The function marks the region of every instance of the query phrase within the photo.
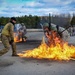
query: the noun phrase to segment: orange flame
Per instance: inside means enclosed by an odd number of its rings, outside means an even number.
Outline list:
[[[21,53],[17,54],[21,57],[25,57],[30,58],[30,57],[39,59],[43,59],[43,58],[47,59],[60,60],[69,60],[73,58],[75,58],[75,47],[73,45],[69,46],[68,43],[64,42],[61,44],[59,43],[61,43],[60,40],[59,41],[56,37],[56,43],[57,41],[59,42],[54,44],[56,45],[51,44],[49,47],[45,42],[43,38],[41,45],[39,47],[32,50],[23,51],[23,53]]]
[[[22,37],[20,38],[18,37],[23,35],[20,34],[18,33],[14,33],[14,42],[22,42]],[[25,38],[24,41],[26,41]],[[19,34],[19,36],[17,35]]]

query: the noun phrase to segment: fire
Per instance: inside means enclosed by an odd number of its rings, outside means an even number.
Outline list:
[[[14,33],[14,42],[21,42],[22,40],[23,39],[18,37],[23,35],[20,34],[18,33]],[[26,41],[25,38],[24,41]],[[17,35],[19,34],[19,36]]]
[[[57,38],[53,40],[55,40],[55,45],[51,44],[49,47],[44,41],[44,37],[41,44],[39,47],[32,50],[22,51],[24,52],[17,54],[21,57],[31,58],[32,56],[32,58],[43,59],[47,59],[60,60],[70,60],[75,58],[75,47],[72,45],[70,45],[66,42],[61,43],[61,39],[60,41],[59,38],[55,37]]]
[[[54,48],[54,46],[49,47],[49,45],[48,47],[46,43],[42,43],[39,47],[32,50],[23,51],[23,53],[19,53],[20,58],[21,57],[25,57],[30,58],[31,57],[40,59],[44,58],[48,59],[61,60],[69,60],[73,58],[75,58],[75,47],[71,45],[70,47],[67,43],[64,43],[63,45],[63,49],[60,44],[57,44]]]

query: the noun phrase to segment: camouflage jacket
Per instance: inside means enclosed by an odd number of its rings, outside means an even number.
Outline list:
[[[12,39],[10,40],[14,40],[14,25],[10,22],[6,24],[3,29],[1,34],[8,36]]]

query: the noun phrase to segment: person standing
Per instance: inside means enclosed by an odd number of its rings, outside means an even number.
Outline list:
[[[1,33],[1,40],[4,46],[4,49],[0,50],[0,56],[1,56],[9,51],[10,47],[11,44],[12,50],[12,56],[18,56],[16,50],[16,43],[14,41],[14,26],[16,22],[16,18],[15,17],[11,17],[11,18],[9,22],[9,23],[6,24],[3,29]]]

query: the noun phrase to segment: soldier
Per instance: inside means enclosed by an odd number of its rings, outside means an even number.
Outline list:
[[[19,34],[19,39],[22,38],[22,42],[26,41],[27,38],[25,34],[27,33],[26,29],[26,25],[25,27],[24,23],[22,23],[20,29],[19,30],[20,36]]]
[[[60,41],[60,36],[58,35],[56,27],[51,26],[50,31],[49,28],[49,24],[48,23],[44,23],[43,27],[45,36],[45,41],[48,46],[54,45],[54,47],[56,43],[60,43],[61,39]]]
[[[10,22],[5,25],[2,31],[1,36],[1,40],[4,46],[4,49],[0,50],[0,56],[1,56],[9,51],[10,47],[11,44],[12,50],[12,56],[18,56],[16,50],[16,45],[14,41],[14,25],[16,22],[16,18],[15,17],[11,17]]]

